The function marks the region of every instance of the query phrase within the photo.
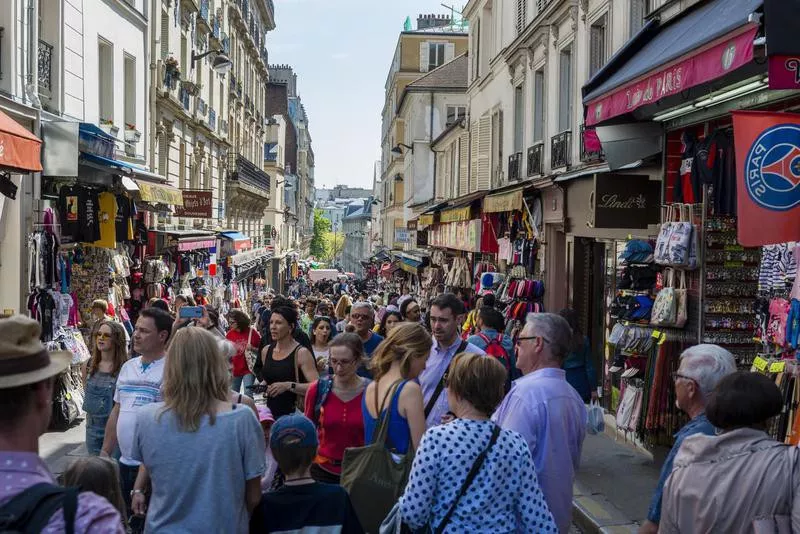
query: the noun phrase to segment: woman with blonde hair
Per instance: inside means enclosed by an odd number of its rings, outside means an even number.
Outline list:
[[[430,334],[418,323],[400,323],[390,331],[388,336],[377,348],[370,361],[370,365],[374,380],[366,389],[362,408],[365,432],[365,442],[371,442],[379,420],[385,410],[390,410],[387,446],[398,454],[404,454],[412,447],[416,449],[426,428],[422,392],[419,384],[414,381],[424,369],[432,344]],[[391,391],[391,399],[386,398]]]
[[[92,357],[82,368],[85,394],[84,398],[83,409],[86,413],[86,442],[87,450],[90,455],[98,455],[102,447],[105,435],[105,429],[114,403],[113,399],[118,376],[123,365],[128,359],[126,332],[121,323],[110,321],[104,321],[99,324],[92,349]]]
[[[522,436],[515,431],[503,430],[489,418],[504,397],[506,370],[496,358],[469,353],[459,353],[451,361],[447,383],[448,403],[456,418],[453,422],[433,427],[426,432],[416,453],[406,489],[399,502],[401,519],[413,530],[427,527],[436,532],[492,532],[500,534],[522,532],[541,533],[558,531],[539,485],[528,445]]]
[[[265,470],[265,445],[263,432],[252,410],[230,401],[230,383],[227,359],[222,355],[216,337],[202,328],[186,327],[175,333],[166,358],[162,388],[164,401],[141,407],[137,415],[136,429],[131,458],[142,463],[133,490],[132,507],[136,514],[145,514],[145,491],[151,479],[152,494],[146,519],[146,531],[163,533],[178,532],[230,532],[243,533],[248,531],[249,517],[261,498],[260,480]]]
[[[341,321],[346,319],[347,313],[347,309],[352,306],[352,301],[349,295],[345,294],[339,298],[335,307],[334,313],[337,321]]]

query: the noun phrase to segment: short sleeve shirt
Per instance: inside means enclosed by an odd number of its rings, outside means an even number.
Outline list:
[[[138,461],[132,459],[131,452],[133,443],[137,412],[142,408],[148,405],[162,400],[161,388],[165,361],[163,357],[144,366],[141,357],[136,357],[126,362],[121,369],[117,380],[114,401],[120,405],[117,427],[117,438],[121,453],[120,462],[126,465],[133,466],[139,465]]]

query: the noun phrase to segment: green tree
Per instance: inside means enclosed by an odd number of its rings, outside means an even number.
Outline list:
[[[321,209],[314,209],[314,215],[313,234],[310,246],[310,254],[315,257],[321,259],[325,258],[328,252],[326,249],[326,236],[331,230],[331,222],[323,216],[325,212]]]

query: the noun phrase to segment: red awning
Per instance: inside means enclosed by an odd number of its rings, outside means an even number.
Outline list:
[[[38,172],[42,170],[40,153],[41,149],[41,140],[6,114],[0,111],[0,168],[25,172]]]
[[[586,125],[591,126],[633,111],[643,106],[652,104],[663,98],[677,94],[692,87],[715,80],[749,63],[753,58],[753,41],[758,30],[758,26],[754,24],[747,24],[710,44],[687,54],[665,65],[661,65],[633,81],[601,96],[593,99],[587,103]]]

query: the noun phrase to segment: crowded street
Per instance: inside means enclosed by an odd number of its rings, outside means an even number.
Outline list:
[[[800,534],[800,0],[468,0],[452,5],[434,0],[5,0],[0,3],[0,482],[0,532],[88,534],[528,534]]]

